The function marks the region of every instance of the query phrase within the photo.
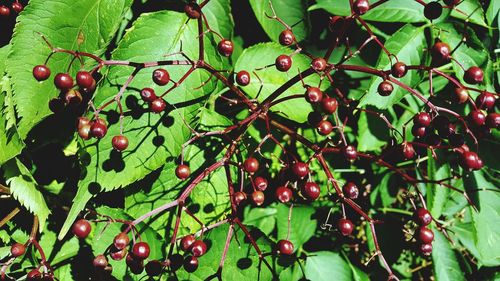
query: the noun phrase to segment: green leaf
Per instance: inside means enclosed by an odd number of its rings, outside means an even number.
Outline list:
[[[230,0],[214,0],[208,2],[203,8],[203,12],[207,20],[210,24],[210,28],[215,31],[222,35],[223,38],[231,39],[233,34],[234,25],[234,21],[232,17]]]
[[[435,277],[437,281],[456,281],[465,280],[463,272],[461,270],[453,249],[451,248],[450,243],[442,233],[434,229],[434,236],[432,256]]]
[[[291,55],[292,51],[275,43],[261,43],[244,50],[235,65],[235,72],[242,70],[248,71],[251,76],[251,83],[241,89],[252,98],[255,98],[259,92],[261,84],[253,72],[254,70],[262,81],[263,85],[258,100],[262,101],[282,85],[300,72],[310,67],[310,59],[301,54],[297,54],[292,57],[292,67],[287,73],[281,72],[274,67],[275,59],[281,54]],[[270,108],[273,111],[278,112],[285,117],[300,123],[306,122],[308,114],[312,111],[312,107],[307,103],[302,98],[285,101]],[[303,94],[305,90],[299,81],[283,93],[278,99],[292,95],[299,94]],[[319,81],[319,76],[314,74],[304,79],[304,83],[310,85],[318,85]],[[255,70],[270,64],[270,67],[260,70]]]
[[[408,65],[418,65],[423,62],[424,54],[423,50],[426,48],[426,43],[424,30],[427,26],[416,27],[410,24],[407,24],[399,30],[389,39],[384,44],[388,51],[397,56],[399,60]],[[378,77],[373,77],[368,93],[361,99],[359,106],[373,105],[380,109],[385,109],[390,107],[404,97],[408,92],[394,84],[394,91],[390,96],[384,97],[378,94],[377,88],[382,79]],[[421,74],[414,70],[410,70],[404,77],[399,79],[402,83],[411,86],[416,85],[421,79]],[[386,53],[381,52],[376,69],[386,70],[391,68],[391,63]]]
[[[292,30],[297,40],[300,41],[304,40],[307,36],[308,32],[308,22],[306,9],[307,1],[301,0],[271,0],[274,9],[278,17],[290,26],[293,26]],[[271,40],[278,43],[280,33],[286,29],[283,25],[276,20],[268,18],[266,15],[272,16],[273,14],[269,4],[269,0],[249,0],[250,4],[258,21]]]
[[[41,233],[45,227],[45,223],[50,213],[51,213],[42,194],[37,187],[38,185],[28,169],[17,158],[11,160],[5,164],[5,174],[6,182],[10,189],[12,196],[23,206],[34,215],[37,215],[39,219],[39,229]]]
[[[423,6],[415,1],[399,0],[392,0],[384,3],[360,17],[365,20],[381,22],[404,22],[409,23],[422,22],[427,21],[423,14]],[[328,12],[335,15],[347,16],[351,14],[349,1],[339,0],[316,0],[317,4],[310,7],[310,10],[320,9],[324,9]]]
[[[275,228],[277,220],[276,221],[277,209],[271,207],[267,208],[252,208],[249,206],[245,208],[244,216],[244,222],[246,225],[250,225],[255,227],[262,231],[265,235],[270,235]]]
[[[486,12],[486,14],[485,16],[487,21],[490,26],[494,26],[498,27],[498,23],[499,22],[495,23],[495,18],[500,18],[499,16],[500,10],[500,2],[496,1],[491,1]]]
[[[463,20],[467,20],[473,23],[487,27],[488,26],[485,21],[485,16],[481,4],[478,0],[464,0],[451,12],[451,16]],[[492,1],[493,3],[498,1]],[[457,11],[460,10],[461,12]]]
[[[288,240],[292,242],[294,246],[294,250],[296,251],[313,236],[317,228],[317,220],[311,218],[315,211],[313,207],[309,206],[293,206],[292,215],[290,223],[290,235]],[[288,218],[290,207],[284,204],[279,204],[277,207],[277,224],[278,232],[277,236],[278,240],[282,239],[286,239],[289,227],[288,222]]]
[[[52,51],[42,39],[41,35],[45,36],[54,47],[83,51],[99,55],[103,54],[118,28],[124,14],[132,3],[132,0],[91,0],[71,1],[49,0],[32,0],[25,8],[22,14],[17,18],[18,22],[14,31],[11,50],[7,62],[7,72],[12,78],[16,108],[20,118],[19,131],[21,138],[25,138],[28,133],[34,126],[51,113],[48,107],[49,99],[56,97],[59,93],[53,84],[52,79],[39,83],[32,77],[32,67],[43,63]],[[66,54],[56,54],[48,64],[53,76],[59,72],[65,72],[73,57]],[[72,74],[80,68],[76,63],[72,69]],[[84,40],[80,45],[79,42],[83,35]]]
[[[358,122],[358,145],[357,149],[364,152],[369,151],[373,151],[380,152],[382,147],[386,144],[389,137],[387,133],[387,125],[379,118],[375,116],[369,114],[365,112],[361,112]]]
[[[77,255],[80,247],[78,238],[74,237],[66,241],[57,241],[56,233],[51,231],[46,231],[42,236],[39,242],[46,256],[50,258],[49,262],[54,265],[66,262]]]
[[[448,198],[449,190],[447,187],[438,184],[428,183],[426,187],[427,207],[431,213],[434,218],[438,218],[442,215],[443,208]],[[431,180],[441,180],[445,178],[448,178],[450,174],[448,165],[444,165],[438,168],[430,150],[428,150],[427,171],[427,177]]]
[[[338,253],[322,251],[312,253],[307,257],[304,271],[307,279],[313,281],[319,281],[336,280],[341,281],[364,280],[368,280],[367,277],[358,270],[357,269],[354,275],[351,267]]]
[[[10,80],[6,75],[0,81],[0,165],[4,164],[7,161],[19,154],[23,148],[24,144],[21,139],[20,139],[15,126],[15,121],[14,108],[11,101],[12,96]]]

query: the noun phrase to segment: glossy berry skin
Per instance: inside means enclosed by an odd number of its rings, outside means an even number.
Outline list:
[[[189,256],[184,259],[184,264],[183,264],[185,271],[191,273],[197,270],[199,263],[197,258],[193,256]]]
[[[277,244],[277,249],[279,253],[279,254],[288,255],[292,255],[294,250],[294,246],[293,243],[288,240],[279,240]]]
[[[412,144],[407,142],[404,142],[401,146],[401,150],[402,154],[405,159],[413,159],[415,155],[415,150]]]
[[[126,257],[128,250],[127,252],[127,248],[125,248],[121,250],[116,249],[112,249],[109,254],[111,258],[112,259],[116,261],[122,260],[122,259]]]
[[[275,61],[275,65],[278,71],[285,72],[287,71],[291,68],[292,64],[292,59],[290,56],[286,55],[281,55],[277,57]]]
[[[338,225],[337,226],[339,231],[343,236],[347,236],[351,235],[354,229],[354,225],[353,224],[350,220],[343,218],[338,221]]]
[[[77,127],[80,128],[83,126],[88,125],[92,124],[91,123],[90,119],[88,119],[88,118],[83,116],[78,118]]]
[[[368,0],[359,0],[355,1],[353,6],[354,12],[358,15],[362,15],[366,13],[369,9],[369,4]]]
[[[3,5],[0,5],[0,17],[8,17],[10,14],[10,9],[7,7]]]
[[[463,78],[466,83],[471,84],[479,84],[483,82],[484,78],[484,73],[482,69],[476,66],[473,66],[466,70],[466,71]]]
[[[247,71],[243,70],[241,71],[239,71],[236,76],[236,81],[238,85],[243,86],[247,86],[250,82],[250,75]]]
[[[317,87],[308,87],[305,94],[306,98],[306,100],[310,103],[316,103],[320,102],[323,98],[323,94],[321,90]]]
[[[103,119],[96,119],[91,126],[91,135],[96,138],[99,139],[103,138],[106,135],[107,131],[107,126]]]
[[[26,247],[22,244],[18,243],[14,243],[11,247],[10,252],[13,258],[14,257],[19,257],[23,255],[26,251]]]
[[[427,131],[426,127],[422,127],[416,126],[414,125],[412,128],[412,135],[416,137],[420,137],[420,138],[425,136],[427,132]]]
[[[394,77],[399,78],[400,78],[406,75],[407,71],[407,68],[405,63],[401,62],[397,62],[392,66],[391,71],[391,73]]]
[[[263,192],[261,191],[254,191],[252,194],[252,199],[253,203],[257,206],[261,206],[263,204],[265,200],[265,196]]]
[[[330,121],[325,120],[323,120],[318,124],[317,129],[318,133],[321,135],[326,136],[330,134],[333,130],[333,126]]]
[[[91,132],[91,126],[90,124],[86,124],[81,126],[78,128],[78,133],[80,137],[84,140],[88,140],[92,137]]]
[[[218,44],[218,52],[222,55],[226,57],[228,57],[233,53],[234,47],[232,41],[226,39],[222,39]]]
[[[14,11],[19,14],[19,13],[23,11],[24,7],[21,3],[17,2],[13,2],[11,6]]]
[[[490,93],[484,92],[485,93],[481,93],[476,99],[475,102],[476,106],[480,109],[490,110],[491,109],[495,106],[496,99],[494,95]]]
[[[286,29],[281,32],[279,36],[279,40],[280,44],[284,46],[288,46],[292,45],[295,41],[295,37],[292,31],[288,29]]]
[[[207,250],[207,246],[206,245],[203,241],[199,240],[196,240],[191,246],[191,251],[194,257],[199,257],[205,254]]]
[[[481,126],[485,124],[486,120],[486,115],[480,110],[474,110],[470,112],[468,116],[469,120],[470,123],[475,126]]]
[[[50,76],[51,72],[49,68],[45,65],[38,65],[33,68],[33,74],[34,78],[38,81],[43,81],[47,80]]]
[[[415,213],[415,219],[418,224],[422,226],[425,226],[429,225],[432,221],[433,220],[432,216],[428,210],[424,208],[418,208]]]
[[[154,100],[150,103],[150,110],[154,113],[160,113],[164,111],[166,107],[166,103],[164,99],[160,98],[158,98]]]
[[[89,222],[88,221],[84,219],[80,219],[74,223],[72,229],[72,233],[77,237],[81,239],[82,239],[86,238],[89,234],[91,230],[91,226]]]
[[[334,98],[328,97],[324,97],[321,102],[322,110],[327,114],[332,114],[337,110],[338,104],[337,100]]]
[[[343,148],[343,154],[346,159],[346,160],[351,161],[355,160],[357,157],[357,151],[355,147],[351,145],[349,145]]]
[[[451,51],[450,47],[447,43],[441,42],[437,42],[432,46],[431,51],[431,55],[434,62],[442,64],[443,63],[449,62],[451,59]]]
[[[420,247],[420,251],[422,255],[426,256],[430,256],[432,252],[433,249],[432,244],[421,244]]]
[[[152,102],[157,99],[157,97],[154,90],[151,88],[145,88],[140,91],[141,98],[142,100],[146,102]]]
[[[379,84],[377,89],[379,94],[382,96],[388,96],[393,92],[394,88],[392,84],[393,83],[391,83],[387,81],[384,81]]]
[[[92,76],[89,72],[85,71],[79,71],[76,75],[76,81],[78,86],[82,88],[91,88],[95,82]]]
[[[123,151],[128,147],[129,143],[128,138],[122,135],[117,135],[119,136],[114,136],[112,140],[112,145],[115,150],[119,151]]]
[[[459,87],[461,88],[455,88],[453,97],[455,101],[456,101],[460,104],[462,104],[466,102],[468,100],[469,96],[467,89],[463,88]]]
[[[37,269],[32,269],[27,275],[26,281],[38,281],[42,280],[42,276],[41,272]]]
[[[160,68],[153,71],[152,78],[154,82],[155,83],[160,86],[161,86],[167,85],[170,80],[170,76],[168,71]]]
[[[249,173],[252,174],[258,171],[259,167],[259,163],[258,160],[252,157],[250,157],[244,161],[243,166],[244,170]]]
[[[357,186],[353,183],[351,182],[347,182],[343,187],[343,191],[345,196],[350,199],[357,199],[359,195],[359,190]]]
[[[268,180],[262,177],[256,177],[254,180],[254,182],[256,189],[260,191],[264,191],[266,190],[268,186]]]
[[[95,257],[93,261],[93,265],[94,267],[103,269],[104,268],[108,265],[108,261],[106,257],[103,255],[99,255]]]
[[[175,173],[178,179],[184,180],[190,176],[190,170],[189,166],[184,164],[181,164],[176,167]]]
[[[149,257],[150,252],[150,248],[148,244],[145,242],[138,242],[134,244],[132,250],[133,257],[139,259],[143,260]]]
[[[303,162],[297,162],[293,164],[292,169],[293,174],[299,178],[303,178],[309,174],[309,169],[308,164],[307,164]]]
[[[321,72],[325,70],[327,66],[327,62],[326,61],[324,58],[316,58],[312,60],[311,67],[316,71]]]
[[[313,182],[306,182],[302,188],[302,190],[301,191],[303,196],[312,201],[316,200],[320,195],[320,189],[319,185]]]
[[[183,251],[188,251],[192,248],[191,247],[196,240],[196,238],[192,235],[186,235],[181,239],[180,246]]]
[[[73,87],[73,79],[69,74],[65,73],[59,73],[55,76],[54,81],[54,83],[56,87],[60,90],[65,91],[63,90],[68,90]]]
[[[488,128],[495,129],[499,127],[500,125],[500,114],[495,112],[488,114],[486,118],[486,125]]]
[[[233,199],[234,201],[237,206],[238,206],[244,201],[247,199],[247,195],[243,192],[236,192],[235,194],[234,192]]]
[[[293,194],[292,190],[284,186],[281,186],[277,188],[275,193],[276,197],[281,203],[285,203],[289,202],[292,198]]]
[[[426,244],[431,244],[434,239],[434,234],[432,230],[426,227],[423,226],[418,229],[418,238],[421,243]]]
[[[162,273],[163,267],[162,263],[160,261],[156,260],[151,260],[153,261],[149,261],[146,265],[145,268],[147,275],[151,277],[158,276]]]
[[[419,127],[428,127],[431,123],[432,120],[430,115],[428,113],[424,112],[420,112],[414,116],[413,121],[414,124]]]
[[[123,232],[122,232],[115,236],[113,243],[116,249],[121,250],[125,248],[126,248],[130,241],[129,237],[128,237],[127,233]]]
[[[424,10],[424,15],[427,19],[432,20],[434,20],[440,17],[442,13],[442,10],[443,8],[439,2],[435,1],[433,2],[431,2],[425,5]]]
[[[83,99],[79,91],[72,89],[71,89],[67,91],[64,96],[65,104],[71,107],[75,107],[81,104],[81,103]]]
[[[461,160],[461,164],[464,169],[473,170],[477,170],[481,168],[481,162],[478,156],[475,152],[470,151],[466,151],[462,153]]]
[[[198,4],[194,2],[189,2],[191,3],[186,4],[184,8],[184,10],[187,16],[192,19],[196,19],[200,18],[201,14],[201,10]]]

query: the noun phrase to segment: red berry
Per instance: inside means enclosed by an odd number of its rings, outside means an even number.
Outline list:
[[[106,122],[102,119],[98,118],[92,123],[91,128],[91,135],[96,138],[100,139],[104,137],[106,135],[107,131],[107,127]]]
[[[133,245],[132,252],[132,253],[134,257],[135,258],[143,260],[149,257],[150,252],[150,248],[148,244],[145,242],[137,242],[137,243]]]
[[[334,98],[328,97],[324,97],[321,103],[323,111],[328,114],[332,114],[337,110],[338,104],[337,100]]]
[[[27,275],[26,281],[38,281],[42,280],[42,276],[41,272],[37,269],[32,269]]]
[[[10,14],[10,9],[7,7],[3,5],[0,5],[0,17],[8,17]]]
[[[192,248],[191,247],[196,240],[196,238],[192,235],[186,235],[181,239],[181,243],[180,246],[183,251],[188,251]]]
[[[111,258],[116,261],[122,260],[127,254],[127,248],[121,249],[123,250],[119,250],[115,248],[111,250],[110,255]]]
[[[430,224],[432,221],[432,216],[428,210],[424,208],[420,208],[416,210],[415,214],[415,218],[418,224],[422,226],[426,226]]]
[[[93,265],[94,267],[103,269],[104,268],[108,265],[108,261],[106,257],[103,255],[99,255],[95,257],[93,261]]]
[[[122,135],[117,135],[119,136],[114,136],[112,140],[112,147],[118,151],[124,151],[128,146],[129,145],[128,138]]]
[[[226,39],[222,39],[218,44],[218,52],[222,55],[226,57],[229,57],[233,52],[234,47],[232,41]]]
[[[432,244],[421,244],[420,246],[420,250],[423,255],[426,256],[430,256],[432,252],[433,249]]]
[[[193,256],[187,256],[184,261],[184,268],[187,272],[191,273],[197,270],[199,263],[197,258]]]
[[[81,239],[86,238],[89,234],[91,230],[91,226],[89,222],[88,221],[84,219],[79,219],[81,220],[76,221],[73,226],[72,229],[72,233],[77,237]]]
[[[431,55],[434,62],[441,64],[450,61],[451,57],[451,50],[449,45],[443,42],[436,42],[431,49]]]
[[[160,86],[163,86],[167,84],[170,80],[170,76],[168,71],[160,68],[153,71],[152,78],[155,83]]]
[[[92,76],[89,72],[85,71],[79,71],[76,76],[76,80],[79,87],[84,88],[91,88],[95,82]]]
[[[295,37],[292,31],[288,29],[286,29],[281,32],[279,36],[279,40],[280,44],[284,46],[288,46],[292,45],[295,41]]]
[[[183,263],[183,259],[182,255],[178,254],[174,254],[168,258],[166,262],[166,266],[173,272],[177,271],[182,265]]]
[[[252,157],[250,157],[244,161],[243,166],[245,171],[251,174],[255,173],[259,168],[259,164],[258,160]]]
[[[302,190],[302,195],[307,198],[307,199],[312,201],[317,199],[320,195],[320,189],[319,185],[313,182],[306,182],[303,187]]]
[[[261,191],[254,191],[252,194],[252,200],[256,206],[260,206],[264,203],[265,199],[265,196],[263,192]]]
[[[405,63],[401,62],[397,62],[392,66],[391,71],[392,75],[397,78],[400,78],[406,75],[407,71],[407,68]]]
[[[247,86],[250,82],[250,75],[247,71],[243,70],[241,71],[239,71],[236,76],[236,82],[241,86]]]
[[[293,243],[288,240],[279,240],[277,244],[277,247],[280,254],[287,255],[292,255],[294,250],[294,246]]]
[[[281,186],[277,188],[275,193],[276,197],[281,203],[285,203],[289,202],[292,198],[293,194],[292,190],[284,186]]]
[[[338,221],[338,228],[340,232],[343,236],[347,236],[351,235],[354,229],[354,225],[353,224],[350,220],[343,218]]]
[[[403,142],[401,145],[401,151],[405,159],[413,159],[413,158],[415,155],[415,150],[412,144],[407,142]]]
[[[91,126],[90,124],[86,124],[81,126],[78,128],[78,133],[81,138],[85,140],[87,140],[91,138]]]
[[[282,72],[286,72],[287,71],[291,68],[292,64],[292,59],[290,56],[286,55],[281,55],[277,57],[275,61],[275,65],[278,70]]]
[[[47,80],[50,76],[51,72],[49,68],[45,65],[38,65],[33,68],[33,75],[36,80],[41,81]]]
[[[499,127],[500,125],[500,114],[495,112],[488,114],[486,118],[486,124],[488,128],[494,129]]]
[[[424,244],[431,244],[434,239],[434,234],[432,230],[426,227],[423,226],[419,228],[418,233],[418,240]]]
[[[469,96],[467,89],[459,87],[454,89],[454,94],[453,99],[459,103],[460,104],[464,103],[468,100]]]
[[[368,0],[359,0],[355,1],[353,6],[354,12],[358,15],[362,15],[366,13],[369,9],[369,4]]]
[[[471,84],[478,84],[484,81],[484,73],[482,69],[476,66],[472,66],[464,73],[464,77],[463,78],[466,83]]]
[[[393,89],[394,89],[392,84],[390,82],[386,81],[382,81],[378,86],[378,93],[382,96],[388,96],[392,93]]]
[[[343,191],[345,196],[350,199],[357,199],[359,195],[359,190],[357,186],[353,183],[351,182],[347,182],[343,187]]]
[[[18,243],[14,243],[11,247],[10,252],[13,257],[16,258],[23,255],[26,251],[26,247],[22,244]]]
[[[61,90],[68,90],[73,87],[73,79],[69,74],[65,73],[59,73],[55,76],[54,81],[54,83],[57,88]]]
[[[314,58],[311,64],[312,68],[316,71],[321,72],[325,70],[327,66],[327,63],[325,59],[323,58]]]
[[[256,177],[254,180],[254,182],[256,189],[260,191],[264,191],[266,190],[268,186],[268,180],[262,177]]]
[[[157,97],[154,90],[151,88],[143,88],[140,93],[142,100],[144,100],[146,102],[152,102],[157,99]]]
[[[461,164],[464,169],[471,170],[476,170],[481,168],[482,167],[480,159],[476,153],[471,151],[464,151],[462,154],[461,160]]]
[[[90,125],[91,123],[91,122],[87,117],[83,117],[83,116],[78,118],[77,127],[79,128],[86,125]]]
[[[351,145],[349,145],[345,147],[344,146],[343,151],[344,156],[348,161],[352,161],[356,159],[357,157],[357,151],[355,147]]]
[[[325,120],[323,120],[318,124],[317,129],[318,133],[321,135],[325,136],[330,134],[333,130],[333,126],[330,121]]]
[[[412,128],[412,135],[416,137],[423,137],[425,136],[427,131],[426,128],[427,127],[421,127],[414,125]]]
[[[419,112],[421,113],[416,114],[413,119],[414,124],[419,127],[428,127],[431,123],[432,120],[430,115],[428,113],[424,112]]]
[[[156,260],[151,260],[153,261],[149,261],[146,265],[145,268],[147,275],[151,277],[158,276],[161,274],[164,266],[163,265],[160,261]]]
[[[161,113],[166,107],[166,103],[164,99],[161,98],[157,98],[151,102],[150,105],[150,110],[154,113]]]
[[[496,99],[494,95],[490,93],[484,92],[483,92],[476,98],[475,103],[478,108],[487,110],[492,109],[495,105]]]
[[[299,178],[303,178],[309,174],[309,169],[308,164],[307,164],[303,162],[297,162],[293,164],[292,169],[293,173]]]
[[[233,194],[235,204],[238,206],[244,201],[248,198],[247,197],[245,193],[243,192],[236,192],[235,194],[234,192],[234,196]]]
[[[323,94],[319,87],[308,87],[306,91],[306,100],[310,103],[317,103],[321,101],[323,97]]]
[[[184,180],[190,176],[190,170],[189,166],[188,166],[184,164],[181,164],[176,167],[175,173],[178,179]]]
[[[206,245],[203,241],[199,240],[196,240],[191,246],[191,251],[194,257],[199,257],[205,254],[207,250],[207,246]]]
[[[440,17],[442,13],[442,9],[443,9],[440,3],[436,1],[432,2],[430,2],[425,5],[424,10],[424,15],[427,19],[432,20],[436,19]]]
[[[473,110],[475,111],[471,111],[468,116],[469,120],[473,126],[481,126],[485,124],[486,120],[486,115],[480,110]]]
[[[81,103],[83,99],[79,91],[73,89],[69,89],[65,94],[64,97],[66,105],[70,106],[71,107],[75,107],[81,104]]]
[[[184,10],[187,16],[192,19],[197,19],[201,17],[201,10],[199,6],[196,2],[192,1],[185,5]]]
[[[130,241],[130,240],[127,233],[123,232],[122,232],[115,236],[113,243],[116,249],[121,250],[125,248],[126,248]]]
[[[13,2],[11,6],[14,11],[19,14],[20,13],[23,11],[24,7],[21,3],[17,2]]]
[[[126,263],[132,273],[137,275],[142,273],[144,269],[143,259],[139,259],[130,254],[128,254],[126,258]]]

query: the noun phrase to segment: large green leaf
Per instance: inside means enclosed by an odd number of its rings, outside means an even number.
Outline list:
[[[420,65],[423,61],[423,51],[426,47],[425,33],[424,32],[425,26],[417,27],[411,24],[407,24],[399,30],[389,39],[384,44],[388,51],[397,56],[399,60],[408,65]],[[384,109],[388,108],[405,96],[408,92],[398,86],[394,85],[394,90],[390,96],[384,97],[377,93],[377,88],[382,79],[378,77],[374,77],[366,95],[360,100],[360,106],[369,105],[373,105],[380,109]],[[410,70],[404,77],[399,79],[402,83],[411,86],[416,85],[421,79],[421,74],[414,70]],[[387,70],[391,68],[391,63],[386,53],[382,52],[377,63],[377,69]]]
[[[485,15],[481,4],[479,0],[464,0],[451,12],[451,16],[463,20],[467,20],[473,23],[484,26],[488,26],[485,21]],[[490,1],[494,3],[499,1]]]
[[[123,15],[132,4],[132,0],[92,0],[70,1],[48,0],[32,0],[19,16],[12,41],[12,46],[7,63],[7,72],[12,78],[16,108],[20,118],[19,129],[20,136],[24,138],[32,128],[50,113],[48,106],[49,100],[59,94],[53,84],[52,79],[39,83],[32,77],[32,68],[36,65],[43,64],[51,51],[42,39],[41,35],[45,36],[53,46],[73,50],[78,50],[101,55],[113,37],[119,26]],[[56,54],[48,64],[52,72],[52,77],[57,73],[66,71],[72,56],[65,54]],[[78,65],[74,65],[72,72],[78,70]]]
[[[365,280],[369,280],[367,275],[363,272],[351,265],[337,253],[322,251],[312,253],[307,258],[304,271],[307,279],[313,281],[319,281],[336,280],[340,281]]]
[[[442,212],[450,191],[447,187],[440,185],[431,183],[427,183],[426,186],[427,207],[431,213],[434,218],[439,218]],[[435,160],[432,156],[432,153],[429,149],[428,153],[427,168],[427,177],[431,180],[441,180],[449,177],[450,173],[448,165],[443,165],[438,168]]]
[[[457,258],[453,249],[451,248],[450,243],[442,233],[434,229],[434,235],[435,239],[432,244],[433,248],[432,255],[433,265],[436,281],[458,281],[465,280],[464,275],[458,263]]]
[[[314,212],[314,208],[310,206],[294,206],[292,212],[290,224],[290,235],[288,239],[293,243],[295,252],[296,251],[313,236],[317,228],[317,220],[311,218]],[[289,229],[288,220],[289,210],[289,206],[280,203],[277,207],[278,212],[276,216],[277,216],[278,239],[286,239]]]

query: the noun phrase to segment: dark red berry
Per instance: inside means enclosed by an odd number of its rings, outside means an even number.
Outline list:
[[[38,65],[33,68],[33,75],[36,80],[41,81],[47,80],[50,76],[51,72],[49,68],[45,65]]]
[[[292,59],[290,56],[286,55],[281,55],[277,57],[275,61],[275,65],[278,70],[282,72],[286,72],[287,71],[291,68],[292,64]]]
[[[486,115],[480,110],[474,110],[470,112],[468,116],[469,120],[470,123],[475,126],[481,126],[485,124],[486,120]]]
[[[423,137],[425,136],[427,131],[426,127],[421,127],[414,125],[412,128],[412,135],[416,137]]]
[[[250,75],[247,71],[243,70],[241,71],[239,71],[236,76],[236,82],[241,86],[247,86],[250,82]]]
[[[181,239],[180,246],[183,251],[188,251],[192,248],[191,247],[196,240],[196,238],[192,235],[186,235]]]
[[[488,128],[495,129],[499,127],[500,125],[500,114],[495,112],[488,114],[486,118],[486,125]]]
[[[57,88],[61,90],[68,90],[73,87],[73,79],[69,74],[65,73],[59,73],[55,76],[54,81],[54,83]]]
[[[327,66],[327,63],[325,59],[323,58],[314,58],[311,64],[312,68],[316,71],[321,72],[325,70]]]
[[[151,277],[158,276],[161,274],[164,266],[163,265],[160,261],[156,260],[151,260],[153,261],[149,261],[146,265],[145,268],[147,275]]]
[[[122,260],[127,254],[127,248],[121,249],[123,250],[119,250],[115,248],[111,250],[110,255],[111,258],[116,261]]]
[[[64,94],[65,104],[69,106],[70,107],[75,107],[81,104],[81,103],[83,99],[79,91],[72,89],[69,90]]]
[[[288,46],[292,45],[295,41],[295,37],[292,31],[288,29],[286,29],[281,32],[279,36],[279,40],[280,44],[284,46]]]
[[[392,66],[391,71],[392,75],[397,78],[400,78],[406,75],[407,71],[407,68],[405,63],[401,62],[397,62]]]
[[[471,84],[478,84],[484,81],[484,73],[482,69],[476,66],[472,66],[464,73],[464,77],[463,78],[466,83]]]
[[[178,179],[184,180],[190,176],[190,170],[189,166],[188,166],[184,164],[181,164],[176,167],[175,173]]]
[[[144,269],[143,259],[139,259],[130,254],[129,253],[126,257],[126,263],[132,273],[137,275],[142,273]]]
[[[193,256],[187,256],[184,261],[184,268],[187,272],[191,273],[197,270],[199,263],[197,258]]]
[[[148,257],[149,257],[150,252],[150,248],[148,244],[145,242],[138,242],[134,244],[132,249],[132,253],[134,257],[135,258],[144,260],[145,259]]]
[[[320,195],[320,189],[319,185],[313,182],[306,182],[302,188],[302,195],[307,198],[307,199],[312,201],[317,199]]]
[[[355,147],[351,145],[349,145],[343,148],[343,154],[346,159],[346,160],[351,161],[355,160],[357,157],[357,151]]]
[[[359,0],[355,1],[353,6],[354,12],[358,15],[362,15],[366,13],[369,9],[369,4],[368,0]]]
[[[238,206],[244,201],[248,198],[247,197],[245,193],[243,192],[236,192],[235,194],[234,192],[234,196],[233,194],[235,204]],[[252,195],[253,197],[253,194]]]
[[[85,140],[87,140],[91,138],[92,137],[91,132],[91,126],[90,124],[86,124],[81,126],[78,128],[78,133],[81,138]]]
[[[168,71],[164,69],[160,68],[153,71],[152,78],[155,83],[160,86],[163,86],[167,84],[170,80],[170,76]]]
[[[431,50],[431,54],[433,61],[440,64],[445,63],[450,61],[451,57],[451,51],[450,47],[447,43],[441,42],[437,42],[432,46]]]
[[[459,87],[460,88],[455,88],[454,91],[453,99],[459,103],[460,104],[464,103],[468,100],[469,96],[467,89]]]
[[[317,129],[318,133],[321,135],[326,136],[330,134],[333,130],[333,126],[330,121],[325,120],[323,120],[318,124]]]
[[[41,272],[37,269],[32,269],[27,275],[26,281],[40,281],[42,277],[42,276]]]
[[[418,208],[415,213],[415,218],[417,223],[422,226],[426,226],[430,224],[431,223],[433,219],[432,216],[428,210],[424,208]]]
[[[187,16],[192,19],[196,19],[200,18],[201,14],[201,10],[199,6],[196,2],[192,1],[185,5],[184,10]]]
[[[84,88],[91,88],[95,82],[92,76],[89,72],[85,71],[79,71],[76,76],[76,80],[79,87]]]
[[[319,87],[308,87],[306,91],[306,100],[311,103],[317,103],[321,101],[323,97],[323,94]]]
[[[17,2],[13,2],[11,6],[14,11],[19,14],[20,13],[21,13],[24,8],[24,7],[21,3]]]
[[[405,159],[413,159],[415,155],[415,150],[412,144],[407,142],[403,142],[401,146],[401,150],[402,154]]]
[[[277,244],[277,247],[279,254],[288,255],[292,255],[294,250],[294,246],[293,243],[288,240],[279,240]]]
[[[229,57],[233,52],[234,47],[232,41],[226,39],[222,39],[218,44],[218,52],[222,55],[226,57]]]
[[[394,89],[392,84],[390,82],[386,81],[382,81],[378,86],[378,93],[382,96],[388,96],[392,93],[393,89]]]
[[[3,5],[0,5],[0,17],[8,17],[10,14],[10,9],[7,7]]]
[[[461,164],[464,169],[471,170],[476,170],[481,168],[481,162],[478,156],[475,152],[469,151],[465,151],[462,153],[461,160]]]
[[[166,264],[169,268],[170,270],[174,272],[178,270],[181,267],[183,263],[183,259],[182,255],[178,254],[174,254],[168,258],[166,262]]]
[[[347,182],[343,187],[343,191],[345,196],[350,199],[357,199],[359,195],[359,190],[355,183],[349,182]]]
[[[191,246],[191,251],[194,257],[199,257],[205,254],[207,250],[207,246],[206,245],[203,241],[199,240],[196,240]]]
[[[354,225],[353,224],[350,220],[343,218],[338,221],[338,229],[343,236],[347,236],[351,235],[354,229]]]
[[[86,125],[90,125],[91,123],[90,119],[88,119],[88,118],[83,116],[78,118],[77,127],[79,128]]]
[[[80,219],[74,223],[72,229],[72,233],[77,237],[81,239],[86,238],[89,234],[91,230],[91,226],[89,222],[88,221],[84,219]]]
[[[428,113],[424,112],[420,112],[414,116],[413,121],[415,125],[415,126],[422,127],[428,127],[431,123],[432,120],[430,115]]]
[[[337,100],[334,98],[328,97],[324,97],[322,100],[321,105],[324,112],[328,114],[332,114],[337,110],[338,104]]]
[[[130,240],[127,233],[123,232],[122,232],[115,236],[113,243],[116,249],[121,250],[125,248],[126,248],[130,241]]]
[[[424,6],[424,15],[427,19],[432,20],[439,18],[441,16],[443,7],[442,7],[440,3],[436,1],[432,1],[434,2],[430,2]]]
[[[128,147],[129,143],[128,138],[122,135],[117,135],[119,136],[114,136],[112,140],[112,147],[118,151],[123,151]]]
[[[106,135],[107,131],[107,127],[106,122],[102,119],[98,118],[92,123],[91,128],[91,135],[96,138],[100,139],[104,137]]]
[[[492,109],[495,105],[496,99],[494,95],[490,93],[484,92],[483,92],[476,98],[475,103],[478,108],[487,110]]]
[[[157,99],[157,97],[154,90],[151,88],[143,88],[140,93],[142,100],[144,100],[146,102],[152,102]]]
[[[434,239],[434,234],[432,230],[426,227],[423,226],[419,228],[418,233],[418,238],[421,243],[426,244],[431,244]]]
[[[265,200],[265,196],[263,192],[261,191],[254,191],[252,194],[252,199],[253,203],[257,206],[261,206],[263,204]]]
[[[420,250],[422,254],[422,255],[426,256],[430,256],[432,252],[433,249],[432,244],[421,244],[420,246]]]
[[[245,171],[251,174],[255,173],[259,168],[259,164],[258,160],[252,157],[250,157],[244,161],[243,166]]]
[[[94,267],[103,269],[104,268],[108,265],[108,261],[106,257],[103,255],[99,255],[95,257],[93,261],[93,265]]]
[[[257,177],[254,179],[254,183],[257,190],[264,191],[266,190],[268,186],[268,180],[262,177]]]
[[[276,197],[281,203],[285,203],[289,202],[292,198],[293,194],[292,190],[284,186],[281,186],[277,188],[275,193]]]
[[[26,251],[26,247],[22,244],[18,243],[14,243],[11,247],[10,252],[12,256],[16,258],[17,257],[24,255],[25,251]]]
[[[161,98],[157,98],[151,102],[150,105],[150,110],[154,113],[161,113],[166,107],[166,103],[164,99]]]
[[[295,176],[296,176],[299,178],[303,178],[309,174],[309,169],[308,164],[307,164],[303,162],[297,162],[292,165],[292,170]]]

